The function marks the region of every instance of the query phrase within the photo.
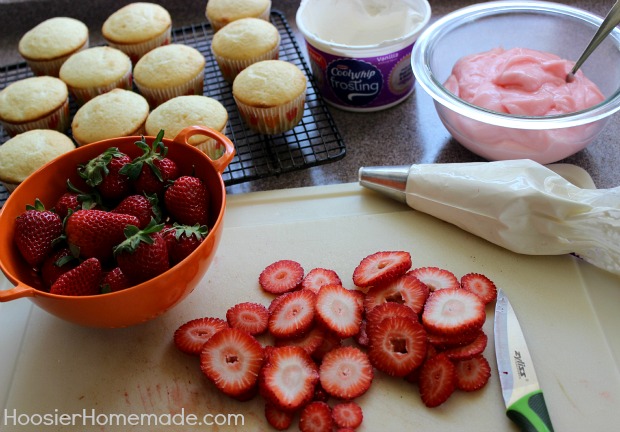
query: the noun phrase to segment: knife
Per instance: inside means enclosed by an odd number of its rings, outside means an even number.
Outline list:
[[[508,299],[503,291],[499,288],[496,303],[494,325],[494,335],[497,364],[503,398],[506,406],[506,414],[523,432],[553,432],[553,428],[539,383],[537,379],[532,360],[522,331],[514,311]]]

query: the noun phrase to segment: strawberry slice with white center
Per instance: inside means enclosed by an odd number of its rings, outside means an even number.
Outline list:
[[[282,347],[275,347],[270,350],[269,358],[260,371],[259,389],[265,399],[280,409],[291,412],[298,409],[313,399],[315,387],[319,377],[317,366],[304,349],[296,346],[284,346]]]
[[[363,309],[356,294],[352,291],[345,288],[340,285],[324,285],[320,289],[316,298],[316,314],[318,321],[341,338],[345,338],[356,335],[359,331],[362,318]]]
[[[392,302],[404,304],[412,309],[416,314],[422,311],[429,294],[429,290],[420,280],[413,276],[405,274],[390,282],[383,284],[373,286],[366,294],[364,301],[364,307],[367,313],[377,306],[386,302]]]
[[[409,253],[405,251],[380,251],[365,257],[354,270],[353,277],[353,281],[356,286],[363,288],[367,288],[378,284],[385,283],[400,276],[409,270],[412,264],[411,257]]]
[[[211,338],[216,333],[229,327],[226,321],[222,319],[213,317],[196,318],[185,323],[176,330],[173,337],[174,344],[179,350],[187,354],[199,356],[205,342]]]
[[[403,304],[392,302],[387,302],[375,307],[366,314],[366,331],[368,335],[372,333],[377,326],[386,318],[402,317],[412,321],[418,321],[418,315],[409,307]]]
[[[259,342],[251,335],[243,330],[229,328],[220,331],[213,335],[203,346],[200,356],[200,366],[202,371],[209,380],[214,383],[217,388],[227,395],[234,397],[250,394],[257,381],[257,377],[263,363],[263,349]]]
[[[419,390],[423,403],[428,407],[436,407],[444,403],[452,395],[456,388],[457,377],[456,376],[456,367],[445,354],[440,353],[426,360],[421,369],[418,381]]]
[[[300,346],[311,355],[321,346],[325,338],[325,331],[323,327],[317,326],[313,326],[310,330],[301,336],[293,338],[279,339],[275,339],[275,346],[284,346],[289,345]]]
[[[359,427],[363,420],[363,412],[361,407],[354,401],[336,403],[332,408],[332,417],[336,426],[339,428],[348,428],[355,429]]]
[[[331,284],[340,285],[342,284],[339,276],[334,270],[322,268],[314,268],[308,272],[301,282],[301,289],[309,289],[317,293],[322,286]]]
[[[402,317],[385,318],[378,324],[369,335],[370,344],[368,351],[369,359],[374,367],[392,376],[404,377],[422,364],[426,357],[428,341],[425,329],[419,322]]]
[[[275,429],[280,431],[288,429],[291,425],[293,421],[293,413],[286,411],[280,409],[273,404],[266,401],[264,411],[265,417],[268,423]]]
[[[228,309],[226,313],[226,319],[230,327],[241,329],[253,335],[258,335],[263,333],[267,330],[269,317],[268,309],[262,304],[250,302],[243,302],[235,305]]]
[[[300,415],[299,426],[300,432],[332,432],[333,426],[333,420],[330,406],[326,402],[320,401],[313,401],[305,406],[302,410]]]
[[[488,338],[486,334],[482,331],[480,331],[477,337],[470,343],[466,345],[447,349],[443,351],[451,360],[465,360],[476,356],[483,353],[486,347],[488,342]]]
[[[428,331],[440,335],[453,335],[459,333],[474,331],[481,328],[486,319],[485,305],[479,297],[470,291],[463,289],[443,289],[431,293],[425,305],[422,315],[422,322]]]
[[[460,288],[460,283],[456,276],[448,270],[437,267],[420,267],[407,272],[416,277],[424,283],[428,287],[431,292],[442,289],[453,288]]]
[[[477,273],[469,273],[461,277],[461,287],[478,295],[485,304],[488,304],[496,300],[497,296],[497,289],[495,284],[487,276]]]
[[[344,346],[334,349],[325,354],[323,358],[319,369],[320,383],[324,390],[333,397],[349,400],[362,395],[370,388],[374,375],[373,369],[367,354],[362,351],[358,348],[353,346]]]
[[[314,322],[316,299],[316,294],[309,290],[299,290],[291,293],[285,296],[274,309],[269,317],[268,326],[269,332],[277,338],[288,338],[300,336],[309,330]]]
[[[271,264],[264,269],[259,276],[259,283],[264,291],[274,294],[280,294],[292,291],[298,288],[302,281],[304,276],[304,269],[298,262],[291,260],[280,260]]]
[[[491,375],[491,369],[489,363],[483,355],[478,355],[469,359],[456,361],[455,363],[456,375],[457,378],[456,383],[458,389],[468,392],[479,390],[486,385]]]

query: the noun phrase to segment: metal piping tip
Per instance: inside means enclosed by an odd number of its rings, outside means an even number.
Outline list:
[[[408,164],[401,166],[389,166],[383,167],[379,166],[371,167],[360,167],[358,177],[360,185],[379,192],[401,202],[406,203],[406,188],[410,167]]]

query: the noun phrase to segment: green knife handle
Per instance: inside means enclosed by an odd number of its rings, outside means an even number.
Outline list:
[[[508,407],[506,414],[523,432],[554,432],[550,417],[547,410],[542,391],[538,390],[523,397]]]

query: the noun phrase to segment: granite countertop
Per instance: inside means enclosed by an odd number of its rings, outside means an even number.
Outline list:
[[[338,183],[356,182],[359,168],[363,166],[483,161],[452,139],[435,112],[431,98],[416,84],[415,92],[403,102],[390,109],[371,113],[353,113],[330,107],[331,114],[346,146],[346,156],[340,160],[295,172],[229,186],[228,193],[236,193]],[[28,30],[45,19],[61,15],[77,18],[87,24],[91,32],[91,45],[104,44],[100,33],[101,23],[113,12],[131,0],[88,0],[81,2],[65,0],[0,0],[0,66],[23,62],[16,49],[20,37]],[[560,162],[571,163],[586,169],[599,189],[620,186],[620,147],[617,138],[620,134],[619,113],[610,120],[599,139],[585,150]],[[207,21],[204,15],[206,1],[188,0],[182,2],[170,0],[155,0],[170,11],[175,28]],[[295,25],[295,14],[300,1],[272,0],[273,8],[283,12],[305,54],[304,42]],[[431,1],[433,20],[458,8],[479,2],[457,0]],[[604,15],[609,7],[609,2],[591,0],[563,1],[563,3],[582,8],[599,15]]]

